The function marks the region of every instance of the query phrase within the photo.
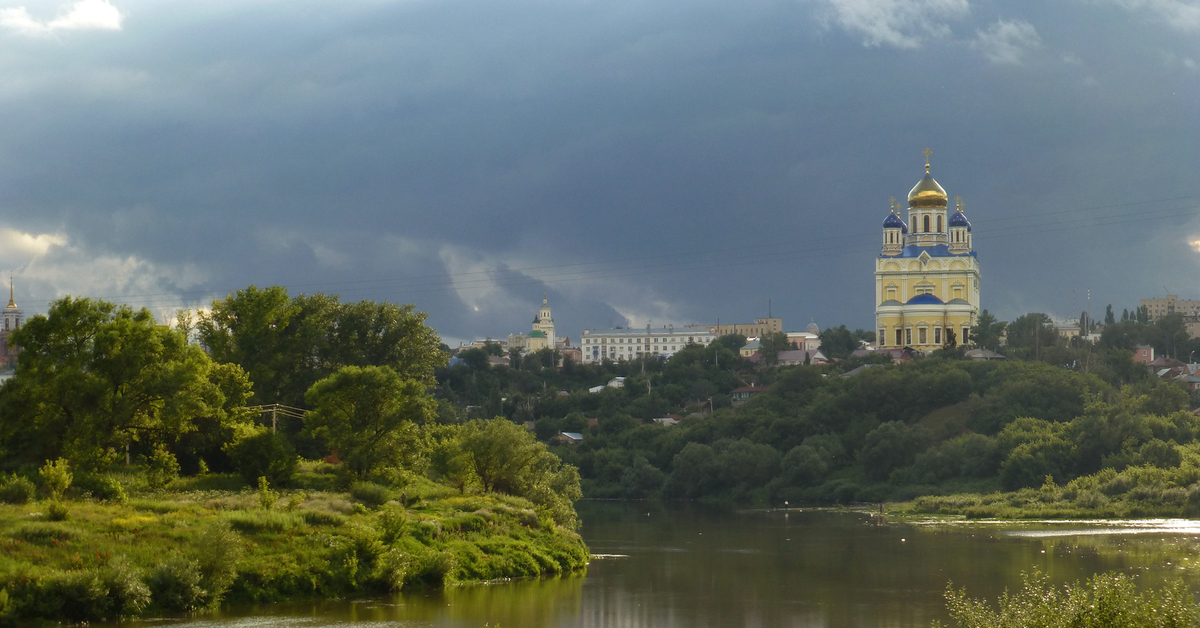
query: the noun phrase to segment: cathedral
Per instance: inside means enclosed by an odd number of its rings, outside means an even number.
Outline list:
[[[950,344],[967,345],[979,311],[980,275],[977,257],[972,248],[972,227],[964,214],[961,201],[957,202],[955,213],[948,215],[948,194],[930,175],[929,149],[926,149],[926,174],[908,194],[907,222],[900,216],[893,199],[891,212],[884,221],[882,249],[876,261],[875,275],[877,347],[890,349],[908,347],[923,351],[934,350]]]

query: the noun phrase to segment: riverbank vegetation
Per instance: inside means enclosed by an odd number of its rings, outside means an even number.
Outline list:
[[[210,314],[169,327],[158,325],[149,313],[90,299],[63,298],[52,303],[48,314],[31,318],[10,339],[22,349],[14,376],[0,391],[0,619],[22,623],[36,619],[78,621],[210,608],[220,604],[379,593],[413,587],[565,573],[585,566],[589,554],[578,535],[574,502],[580,497],[579,474],[521,426],[504,419],[471,419],[431,397],[434,370],[446,361],[435,334],[412,307],[370,303],[344,304],[322,295],[291,298],[280,288],[249,288],[217,302]]]
[[[1083,583],[1076,582],[1060,587],[1053,586],[1043,573],[1024,574],[1022,587],[1019,591],[1002,595],[994,608],[985,601],[968,598],[965,590],[948,589],[946,593],[948,611],[959,628],[1183,628],[1200,625],[1200,611],[1184,583],[1178,580],[1160,588],[1141,591],[1129,576],[1116,573],[1096,574]],[[940,622],[934,622],[933,627],[940,628]]]
[[[469,494],[425,479],[413,479],[401,487],[359,482],[342,490],[337,469],[326,463],[304,463],[289,489],[277,491],[265,482],[252,490],[237,476],[220,474],[175,480],[164,490],[151,490],[145,473],[117,471],[100,476],[100,481],[125,493],[101,497],[85,489],[71,489],[61,497],[0,506],[0,615],[13,623],[39,619],[81,621],[198,610],[219,605],[396,592],[406,588],[567,573],[585,566],[589,554],[579,537],[556,522],[529,499],[506,494]],[[60,516],[50,514],[55,503],[65,506]]]
[[[705,499],[740,504],[903,502],[930,495],[917,503],[918,511],[970,513],[980,516],[1174,515],[1200,513],[1200,419],[1190,411],[1197,399],[1179,384],[1158,381],[1121,346],[1138,322],[1116,324],[1111,346],[1073,346],[1061,341],[1037,347],[1011,346],[1009,352],[1031,358],[992,362],[966,361],[961,350],[946,350],[908,364],[872,364],[853,357],[833,365],[761,368],[738,357],[732,350],[742,339],[727,336],[708,348],[689,346],[667,361],[527,367],[528,362],[548,356],[525,356],[519,368],[487,367],[486,360],[440,368],[438,393],[445,401],[487,404],[512,419],[531,422],[541,440],[563,431],[583,433],[583,442],[554,449],[581,472],[584,495],[594,497]],[[728,391],[754,383],[767,389],[734,408]],[[624,377],[623,386],[587,391],[613,377]],[[683,421],[671,426],[652,420],[672,413]]]

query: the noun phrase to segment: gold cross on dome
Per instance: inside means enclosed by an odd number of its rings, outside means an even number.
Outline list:
[[[921,153],[926,156],[926,168],[928,173],[930,166],[930,156],[934,153],[928,148],[927,148]]]
[[[896,199],[893,195],[890,199],[891,207],[892,212],[894,213],[895,209],[895,203]]]
[[[958,211],[961,212],[963,207],[963,202],[962,204],[961,196],[956,196],[955,198]]]

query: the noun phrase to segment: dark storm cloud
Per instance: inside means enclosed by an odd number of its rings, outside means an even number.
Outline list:
[[[1167,286],[1185,296],[1200,296],[1194,281],[1200,224],[1174,208],[1200,205],[1194,167],[1199,161],[1197,5],[1167,0],[1056,3],[911,0],[696,2],[137,2],[112,1],[123,17],[120,29],[0,35],[0,202],[11,234],[60,238],[23,244],[0,257],[28,285],[33,306],[67,290],[173,307],[255,282],[416,303],[445,336],[459,339],[525,330],[542,293],[549,293],[559,328],[576,338],[580,329],[619,323],[725,321],[766,315],[767,301],[792,329],[809,322],[871,326],[871,266],[890,195],[901,199],[921,174],[921,149],[933,147],[934,174],[949,192],[966,200],[984,272],[984,306],[1006,318],[1034,309],[1077,315],[1091,287],[1094,302],[1127,307]],[[31,17],[48,21],[70,3],[30,4]],[[436,276],[456,273],[454,289]]]

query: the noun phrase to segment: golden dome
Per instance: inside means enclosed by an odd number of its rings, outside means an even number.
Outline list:
[[[946,207],[948,202],[947,192],[930,176],[927,164],[927,172],[923,179],[914,186],[908,196],[909,207]]]

